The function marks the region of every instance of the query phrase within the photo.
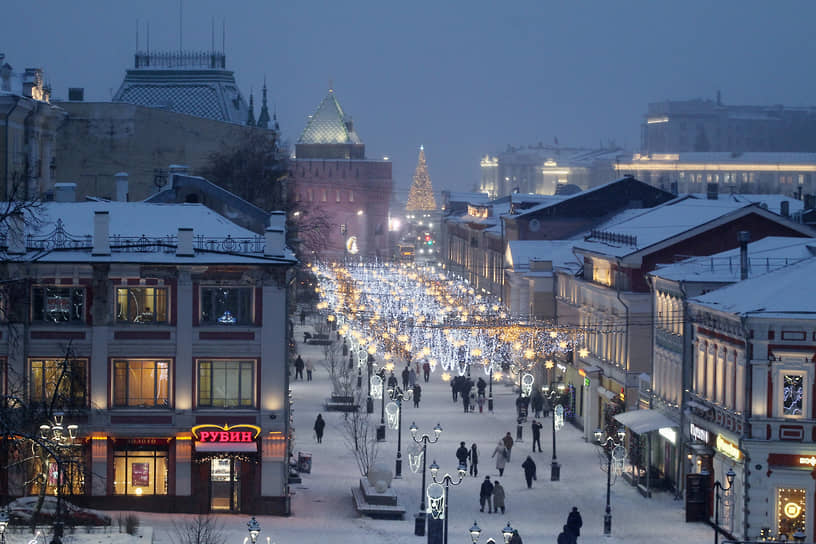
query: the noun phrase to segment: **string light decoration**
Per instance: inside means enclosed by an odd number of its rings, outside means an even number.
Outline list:
[[[406,211],[410,212],[415,211],[431,211],[437,209],[436,201],[434,196],[431,181],[428,172],[423,146],[421,145],[417,164],[409,194],[409,197],[406,206]]]
[[[317,306],[323,314],[336,316],[342,334],[350,338],[351,345],[369,353],[382,353],[387,365],[394,359],[428,362],[433,371],[438,367],[448,375],[464,375],[470,371],[481,369],[487,377],[493,371],[495,379],[501,373],[518,381],[522,375],[558,354],[563,356],[585,344],[582,330],[520,320],[510,317],[499,300],[475,289],[465,281],[451,276],[433,267],[419,268],[412,263],[352,263],[344,264],[311,264],[312,271],[318,279],[317,293],[321,299]]]

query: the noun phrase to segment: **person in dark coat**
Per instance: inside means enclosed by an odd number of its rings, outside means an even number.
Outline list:
[[[483,397],[485,396],[485,392],[487,385],[483,378],[479,377],[476,383],[477,391],[479,397]]]
[[[522,540],[519,534],[518,530],[514,530],[511,537],[509,541],[509,544],[523,544]]]
[[[464,441],[461,441],[459,447],[456,451],[456,457],[459,462],[459,465],[467,466],[468,456],[469,458],[469,452],[466,446]]]
[[[303,376],[304,362],[301,356],[299,354],[295,361],[295,371],[296,369],[295,379],[299,379],[303,380]]]
[[[558,535],[557,540],[557,544],[576,544],[572,534],[569,529],[565,524],[563,527],[563,531]]]
[[[513,448],[514,441],[510,432],[507,432],[505,436],[504,436],[502,440],[506,449],[507,449],[507,454],[506,458],[508,462],[510,461],[512,446]]]
[[[462,402],[464,410],[465,413],[469,412],[470,399],[468,395],[463,392],[462,393]]]
[[[570,532],[573,536],[573,542],[577,542],[577,539],[580,535],[580,530],[582,526],[582,518],[579,512],[577,507],[573,507],[571,512],[568,515],[566,527]]]
[[[430,373],[431,369],[430,365],[427,361],[422,365],[424,381],[427,383],[429,380]]]
[[[389,376],[387,382],[387,387],[390,389],[396,389],[398,383],[397,379],[392,371]]]
[[[323,419],[321,414],[318,414],[313,428],[315,433],[316,439],[318,443],[322,443],[322,439],[324,431],[325,426],[325,422]]]
[[[421,397],[421,387],[418,383],[414,385],[413,390],[413,399],[414,407],[418,409]]]
[[[403,386],[403,390],[407,390],[409,381],[409,369],[407,365],[406,365],[401,374]]]
[[[532,451],[535,452],[536,450],[536,443],[538,446],[538,451],[542,453],[541,442],[541,430],[543,426],[541,423],[534,419],[531,425],[532,429],[533,442]]]
[[[532,487],[532,481],[536,479],[536,465],[532,458],[528,455],[526,459],[522,464],[528,489]]]
[[[458,387],[459,381],[457,376],[450,381],[450,385],[452,394],[452,398],[454,403],[458,400]]]
[[[505,512],[505,500],[506,496],[504,488],[500,485],[499,481],[494,481],[493,489],[494,511],[496,514],[500,509],[502,514],[506,513]]]
[[[480,512],[484,512],[485,502],[488,506],[488,513],[493,513],[493,503],[492,498],[494,487],[490,480],[489,476],[485,476],[485,479],[481,485],[480,490],[480,495],[479,499],[480,505]]]
[[[531,396],[531,404],[534,412],[535,418],[541,417],[541,413],[543,408],[543,401],[544,399],[539,389],[535,388]]]
[[[471,476],[476,477],[478,476],[478,466],[477,468],[478,460],[478,454],[477,447],[475,443],[473,443],[470,449],[469,455],[470,467],[469,472]]]

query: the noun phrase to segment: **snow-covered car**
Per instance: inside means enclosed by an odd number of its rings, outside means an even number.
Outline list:
[[[62,505],[63,522],[67,524],[82,525],[111,525],[110,517],[98,511],[82,508],[63,500]],[[39,498],[38,496],[30,496],[17,499],[9,503],[10,519],[11,523],[29,523],[34,515]],[[58,502],[55,496],[45,496],[39,514],[38,523],[53,523],[56,519],[57,506]]]

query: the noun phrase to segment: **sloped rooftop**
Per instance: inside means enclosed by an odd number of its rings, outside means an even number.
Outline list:
[[[359,144],[363,143],[353,128],[349,117],[345,115],[332,89],[330,89],[327,95],[320,104],[314,114],[310,116],[306,125],[297,142],[299,144]]]

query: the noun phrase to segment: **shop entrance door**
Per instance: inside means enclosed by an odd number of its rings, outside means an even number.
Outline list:
[[[228,458],[211,459],[210,484],[210,510],[214,512],[240,512],[240,483],[239,479],[240,467],[240,461]]]

